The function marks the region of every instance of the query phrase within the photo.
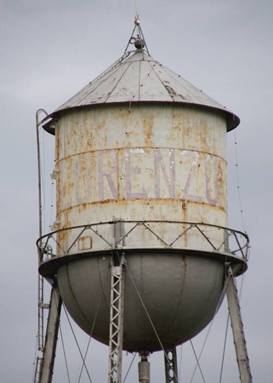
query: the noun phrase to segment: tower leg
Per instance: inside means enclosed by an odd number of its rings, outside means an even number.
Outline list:
[[[177,358],[176,347],[174,347],[174,348],[166,350],[165,351],[164,355],[165,365],[165,379],[166,383],[178,383],[178,375],[177,362]]]
[[[39,383],[51,383],[52,381],[53,372],[55,356],[57,341],[59,326],[61,307],[62,303],[58,288],[56,287],[52,287],[48,317],[47,321],[47,325],[46,334],[40,373],[39,379]]]
[[[110,320],[109,343],[109,362],[108,379],[108,383],[122,383],[122,356],[123,334],[123,309],[124,295],[123,260],[121,260],[120,265],[116,266],[113,264],[111,267],[111,286],[110,309]]]
[[[141,356],[141,360],[138,365],[139,379],[139,383],[150,383],[150,364],[148,360],[148,355],[145,353],[144,353],[139,356]]]
[[[228,280],[226,295],[227,295],[228,307],[230,316],[236,354],[240,375],[240,379],[241,383],[252,383],[252,377],[250,369],[249,360],[247,350],[245,337],[241,314],[240,306],[239,302],[238,293],[235,280],[234,280],[231,268],[229,268],[228,272],[229,282]]]

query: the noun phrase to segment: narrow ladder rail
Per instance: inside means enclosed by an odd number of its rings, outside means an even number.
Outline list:
[[[38,332],[37,336],[38,344],[38,353],[35,364],[34,383],[39,383],[42,365],[45,336],[44,331],[44,278],[38,274]],[[41,163],[40,135],[39,133],[41,124],[40,113],[44,114],[44,116],[48,116],[48,113],[43,109],[41,108],[36,111],[35,120],[36,139],[37,161],[38,190],[38,198],[39,230],[39,237],[41,237],[43,232],[42,215],[43,206],[42,205],[42,186]],[[41,261],[41,253],[38,249],[38,265]]]
[[[38,355],[36,358],[35,364],[34,379],[34,383],[39,383],[40,381],[40,377],[42,361],[43,360],[42,356]]]
[[[35,129],[36,131],[36,139],[37,161],[37,168],[38,190],[38,199],[39,235],[39,239],[43,233],[43,213],[42,190],[42,174],[41,167],[42,169],[41,159],[40,136],[40,129],[42,121],[39,115],[43,114],[45,118],[49,114],[43,109],[41,108],[36,111],[35,119],[36,123]],[[44,278],[38,274],[38,351],[42,353],[44,346]],[[40,250],[38,250],[38,263],[39,265],[42,259],[42,255]],[[37,360],[37,369],[38,367],[40,357],[38,355]]]
[[[165,369],[165,382],[168,383],[178,383],[178,377],[177,360],[177,356],[176,347],[175,347],[171,349],[166,349],[164,353]]]
[[[45,318],[44,311],[44,278],[40,275],[38,275],[38,351],[43,351],[45,338],[44,329],[44,322]]]
[[[252,383],[252,378],[247,350],[243,324],[241,315],[240,302],[239,304],[238,292],[235,280],[232,273],[231,266],[228,271],[228,275],[229,281],[227,285],[226,295],[227,295],[228,306],[232,329],[234,342],[236,353],[237,361],[239,369],[241,383]]]
[[[47,323],[45,342],[43,353],[43,357],[41,363],[38,383],[51,383],[52,381],[55,357],[57,342],[59,326],[60,317],[62,301],[60,295],[58,288],[56,286],[52,286],[50,301]]]

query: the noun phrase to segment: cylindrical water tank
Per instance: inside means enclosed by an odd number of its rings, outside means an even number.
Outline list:
[[[226,132],[240,123],[237,117],[180,77],[158,63],[141,49],[137,49],[132,55],[123,59],[100,76],[52,114],[53,120],[45,128],[54,132],[56,140],[57,230],[57,256],[41,265],[41,272],[45,275],[56,278],[64,303],[72,316],[82,329],[107,345],[109,335],[110,267],[114,251],[125,258],[124,349],[131,351],[152,351],[161,349],[157,336],[166,347],[184,342],[199,332],[212,318],[222,298],[225,275],[225,264],[227,260],[240,264],[240,260],[227,255],[227,234],[224,228],[227,224],[226,179]],[[151,322],[158,331],[156,336]]]

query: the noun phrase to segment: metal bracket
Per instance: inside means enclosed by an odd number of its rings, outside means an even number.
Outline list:
[[[177,356],[176,349],[175,347],[171,349],[165,350],[164,354],[165,366],[165,378],[166,383],[178,383],[178,377],[177,360]]]

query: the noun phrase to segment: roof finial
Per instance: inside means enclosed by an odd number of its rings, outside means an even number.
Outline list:
[[[140,19],[138,14],[136,12],[136,15],[134,21],[134,22],[136,26],[139,25],[140,25]]]
[[[129,46],[133,44],[137,50],[145,50],[148,55],[150,55],[144,36],[140,23],[140,18],[138,14],[136,13],[134,20],[134,27],[128,43],[124,52],[123,56],[127,56],[133,51],[129,51]]]

